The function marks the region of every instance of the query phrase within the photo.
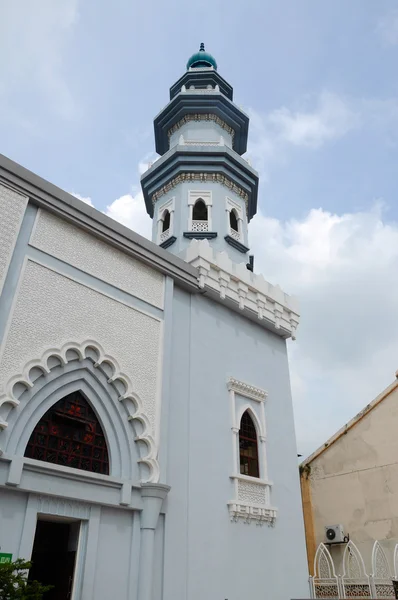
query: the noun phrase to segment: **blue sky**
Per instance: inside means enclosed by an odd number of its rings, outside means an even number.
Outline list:
[[[0,0],[0,152],[68,191],[73,192],[146,236],[150,232],[139,189],[139,175],[154,156],[152,120],[168,100],[168,89],[184,72],[186,61],[203,40],[218,62],[220,74],[234,86],[235,101],[252,116],[248,156],[261,175],[259,213],[250,226],[257,271],[301,298],[302,320],[297,342],[289,345],[299,451],[307,455],[392,381],[398,368],[398,277],[398,205],[397,201],[398,129],[398,8],[395,0],[258,0],[234,4],[226,0],[150,2],[79,0]]]

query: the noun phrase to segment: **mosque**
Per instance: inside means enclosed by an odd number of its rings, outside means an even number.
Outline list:
[[[248,226],[257,211],[258,174],[242,156],[246,152],[249,118],[233,101],[233,88],[218,72],[216,60],[202,47],[188,61],[184,75],[170,88],[170,101],[154,119],[155,146],[160,158],[143,174],[141,182],[147,212],[154,222],[151,242],[3,156],[0,161],[0,560],[32,559],[30,578],[55,585],[47,600],[280,600],[308,597],[307,568],[286,341],[295,337],[299,319],[297,301],[254,271],[254,259],[249,250]]]

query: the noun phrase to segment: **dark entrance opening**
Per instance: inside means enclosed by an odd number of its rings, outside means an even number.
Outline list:
[[[45,600],[70,600],[72,593],[76,555],[80,526],[80,522],[67,522],[38,520],[37,525],[31,561],[32,565],[29,574],[29,579],[38,581],[44,585],[52,585],[55,587],[44,595]]]

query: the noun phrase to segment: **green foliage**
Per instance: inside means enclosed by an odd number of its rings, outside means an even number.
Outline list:
[[[44,594],[54,586],[42,586],[38,581],[27,582],[28,571],[31,567],[31,563],[18,558],[15,562],[0,564],[0,600],[42,600]]]

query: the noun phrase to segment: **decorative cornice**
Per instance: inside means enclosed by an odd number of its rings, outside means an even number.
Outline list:
[[[227,177],[219,173],[211,173],[195,172],[193,173],[182,173],[168,182],[168,183],[155,192],[151,198],[153,205],[159,200],[159,198],[168,193],[179,184],[188,182],[213,183],[220,183],[235,193],[245,201],[246,207],[246,211],[248,206],[248,194]]]
[[[233,391],[243,396],[259,402],[264,402],[268,394],[265,390],[256,387],[247,383],[238,380],[232,377],[230,377],[227,382],[227,387],[229,391]]]
[[[0,408],[7,403],[16,408],[20,403],[19,398],[24,388],[28,389],[33,388],[38,369],[44,374],[49,374],[52,368],[50,364],[58,364],[57,360],[63,365],[68,364],[69,360],[68,356],[69,352],[76,353],[81,361],[90,357],[87,351],[91,349],[95,351],[96,359],[93,366],[97,368],[104,362],[112,368],[112,374],[107,381],[117,391],[120,401],[130,400],[136,408],[134,414],[130,412],[130,401],[125,404],[129,421],[138,421],[143,432],[135,436],[135,442],[141,441],[145,443],[149,453],[138,461],[148,467],[150,475],[145,481],[156,483],[159,479],[159,466],[157,458],[157,451],[155,442],[150,432],[150,423],[143,411],[142,403],[139,397],[133,390],[133,385],[128,375],[121,372],[117,362],[114,358],[106,354],[100,344],[92,340],[87,340],[81,343],[68,342],[59,349],[51,348],[44,352],[40,359],[30,360],[25,366],[22,372],[11,377],[4,386],[0,394]],[[0,418],[0,430],[7,427],[8,423]],[[57,361],[51,361],[54,357]],[[124,393],[119,392],[124,389]]]
[[[207,114],[196,113],[198,114],[187,114],[175,124],[168,130],[168,139],[185,124],[192,121],[213,121],[228,133],[232,136],[232,141],[233,141],[235,133],[233,129],[219,117],[214,114],[205,113]]]
[[[270,507],[263,507],[247,503],[241,503],[229,502],[228,504],[231,521],[238,522],[240,519],[249,524],[253,522],[259,525],[268,524],[268,526],[274,526],[277,515],[277,510]]]
[[[245,263],[236,263],[232,261],[226,252],[215,252],[207,240],[192,240],[185,253],[185,261],[199,270],[199,286],[213,297],[227,303],[231,307],[238,309],[249,318],[257,317],[265,326],[281,337],[295,339],[296,332],[299,322],[298,302],[295,298],[284,293],[282,289],[267,282],[262,275],[255,274],[248,270]]]

